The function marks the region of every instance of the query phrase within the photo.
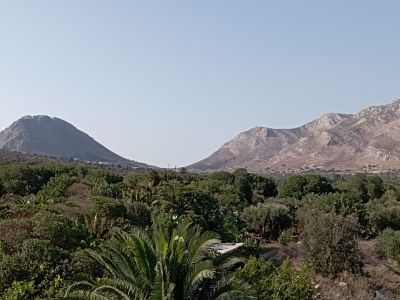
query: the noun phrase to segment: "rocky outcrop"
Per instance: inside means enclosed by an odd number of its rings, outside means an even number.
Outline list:
[[[190,169],[200,171],[231,170],[242,167],[254,172],[272,172],[299,171],[312,169],[327,170],[334,169],[338,171],[385,170],[400,169],[400,100],[396,100],[388,105],[369,107],[354,115],[333,113],[325,114],[320,118],[297,128],[289,129],[273,129],[262,127],[257,127],[241,133],[225,144],[209,157],[188,167]]]

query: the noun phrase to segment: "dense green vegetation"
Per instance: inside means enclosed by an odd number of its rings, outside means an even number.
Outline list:
[[[252,299],[311,299],[314,292],[313,282],[316,275],[337,278],[344,272],[363,277],[364,256],[359,246],[359,240],[377,240],[376,251],[382,259],[391,259],[400,263],[400,192],[395,182],[385,182],[377,176],[361,174],[345,179],[330,180],[319,175],[298,175],[279,180],[249,173],[242,168],[233,172],[219,172],[208,175],[191,174],[185,171],[150,171],[132,172],[96,169],[72,164],[29,164],[20,163],[3,165],[0,169],[0,299],[14,300],[25,299]],[[297,248],[292,260],[276,261],[268,260],[261,250],[266,244],[279,245],[277,241],[289,249]],[[245,242],[245,247],[235,252],[222,255],[210,250],[209,246],[217,241],[230,242]]]

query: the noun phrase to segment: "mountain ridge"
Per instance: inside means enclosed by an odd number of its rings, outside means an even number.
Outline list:
[[[281,172],[315,170],[362,171],[366,169],[373,171],[380,169],[385,170],[400,169],[400,99],[385,105],[368,107],[355,114],[329,113],[323,115],[319,118],[295,128],[284,129],[277,129],[259,126],[240,133],[224,144],[216,151],[206,158],[189,166],[188,169],[198,171],[232,170],[243,167],[253,172]]]
[[[144,168],[151,167],[145,164],[126,159],[111,151],[99,143],[93,138],[73,125],[60,118],[43,115],[26,115],[17,120],[4,130],[0,132],[0,149],[24,153],[30,153],[40,155],[46,155],[85,162],[92,162],[108,164],[114,164],[129,165],[133,167]]]

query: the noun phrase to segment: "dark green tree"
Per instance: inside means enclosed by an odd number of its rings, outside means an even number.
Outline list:
[[[246,169],[237,169],[233,174],[235,177],[233,185],[234,185],[236,191],[242,198],[247,200],[249,204],[250,202],[251,204],[252,196],[252,189],[251,185],[250,176],[247,171]]]
[[[313,174],[308,174],[306,175],[297,175],[289,177],[288,179],[282,182],[279,187],[279,197],[286,198],[293,198],[300,199],[306,195],[311,193],[318,194],[324,194],[332,192],[333,190],[332,186],[329,183],[326,178],[319,175]]]

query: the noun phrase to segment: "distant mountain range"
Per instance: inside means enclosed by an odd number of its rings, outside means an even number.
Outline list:
[[[263,127],[257,127],[241,133],[223,145],[209,157],[188,167],[190,170],[199,171],[233,170],[237,168],[246,168],[253,172],[267,173],[280,172],[298,172],[311,170],[360,171],[387,171],[400,169],[400,99],[387,105],[370,107],[355,114],[347,114],[329,113],[316,120],[294,129],[274,129]]]
[[[400,171],[400,99],[387,105],[370,107],[355,114],[328,113],[319,118],[300,127],[291,129],[275,129],[263,127],[256,127],[241,133],[226,143],[210,156],[203,160],[187,167],[190,171],[210,172],[220,170],[231,171],[238,168],[247,168],[250,172],[269,173],[318,171],[353,172],[364,171],[375,172]],[[136,168],[151,168],[151,166],[124,158],[107,149],[92,138],[69,123],[60,119],[47,116],[25,116],[12,124],[6,129],[0,132],[0,149],[24,153],[28,153],[84,162],[91,162],[100,164],[119,165]]]
[[[64,159],[69,159],[84,162],[92,162],[104,164],[122,165],[137,168],[149,168],[149,165],[126,159],[116,154],[97,142],[91,137],[64,120],[47,116],[25,116],[15,122],[4,130],[0,132],[0,149],[24,153],[28,153],[47,156],[51,156]]]

